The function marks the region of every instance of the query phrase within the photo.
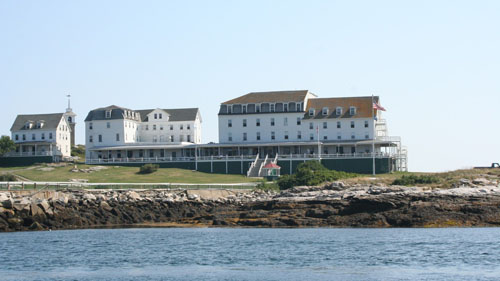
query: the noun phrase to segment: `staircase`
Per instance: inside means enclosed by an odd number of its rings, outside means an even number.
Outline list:
[[[252,164],[247,173],[247,177],[259,177],[259,174],[261,170],[261,166],[262,167],[265,160],[263,159],[256,159],[254,163]]]

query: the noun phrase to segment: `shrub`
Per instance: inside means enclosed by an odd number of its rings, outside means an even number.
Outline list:
[[[269,191],[279,191],[280,189],[280,187],[274,182],[265,183],[267,182],[265,181],[261,181],[255,188],[260,190]]]
[[[3,174],[1,175],[0,176],[0,181],[16,181],[16,177],[14,175],[10,174]]]
[[[142,166],[141,165],[139,172],[139,174],[149,174],[157,171],[159,167],[159,165],[157,164],[146,164]]]
[[[418,184],[427,184],[438,183],[440,179],[436,177],[431,175],[404,175],[400,178],[396,179],[392,182],[392,185],[399,185],[410,186]]]
[[[279,178],[277,182],[281,190],[287,189],[296,186],[305,185],[309,186],[313,186],[318,185],[325,182],[338,180],[343,178],[347,178],[356,177],[356,174],[332,170],[330,170],[325,167],[317,161],[313,160],[312,161],[308,161],[299,165],[295,174],[293,175],[286,175]]]

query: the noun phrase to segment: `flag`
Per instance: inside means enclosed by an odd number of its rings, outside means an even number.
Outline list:
[[[373,109],[381,110],[382,111],[386,111],[386,109],[378,104],[374,102],[373,103]]]

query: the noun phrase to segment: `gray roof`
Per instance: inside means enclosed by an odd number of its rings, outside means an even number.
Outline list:
[[[54,113],[50,114],[41,114],[19,115],[17,116],[10,130],[12,131],[27,130],[31,131],[32,130],[46,130],[57,129],[57,128],[63,117],[64,113]],[[29,129],[25,127],[26,123],[30,121],[34,122],[33,123],[33,128]],[[38,121],[44,121],[44,124],[42,128],[37,128]]]
[[[86,121],[101,120],[124,119],[123,115],[125,110],[130,111],[134,111],[132,110],[114,105],[111,105],[111,106],[95,109],[89,112],[85,120]],[[105,118],[105,112],[108,110],[112,110],[111,113],[111,118]]]
[[[124,119],[124,110],[140,113],[141,121],[147,121],[147,115],[155,109],[133,110],[114,105],[106,107],[100,108],[90,111],[85,120],[86,121],[103,120]],[[199,110],[198,108],[184,108],[182,109],[161,109],[169,115],[169,121],[195,121]],[[111,118],[105,118],[105,113],[107,110],[111,110]]]
[[[200,109],[196,108],[184,108],[180,109],[160,109],[166,112],[169,116],[169,121],[192,121],[196,120],[197,115]],[[144,110],[137,110],[137,112],[139,112],[141,116],[141,121],[147,121],[147,115],[156,109],[146,109]]]

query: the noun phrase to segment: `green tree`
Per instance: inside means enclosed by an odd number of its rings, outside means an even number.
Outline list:
[[[9,136],[5,136],[5,135],[0,137],[0,156],[2,156],[11,151],[15,149],[16,147],[15,143],[11,140]]]

